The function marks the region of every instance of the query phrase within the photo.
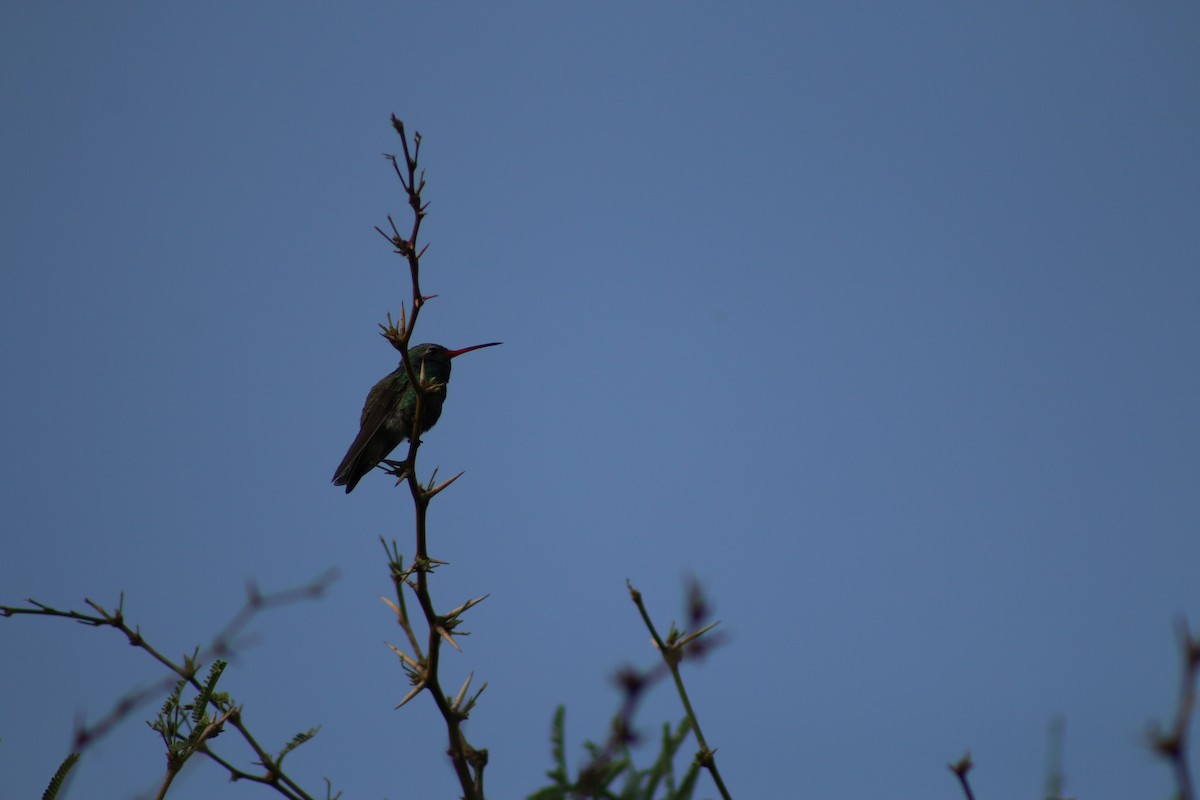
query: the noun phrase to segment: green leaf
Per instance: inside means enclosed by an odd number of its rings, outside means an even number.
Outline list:
[[[693,761],[689,766],[688,770],[677,791],[672,794],[673,800],[689,800],[693,793],[701,770],[699,764]]]
[[[215,660],[211,667],[203,689],[198,695],[193,704],[192,713],[192,719],[193,725],[200,725],[217,683],[228,662],[220,660]]]
[[[557,786],[549,786],[543,788],[528,796],[527,800],[566,800],[569,790],[563,787]]]
[[[277,765],[281,764],[285,756],[293,750],[315,737],[321,727],[318,726],[297,734],[288,742],[280,752],[276,760]]]
[[[54,800],[62,786],[65,779],[70,770],[79,759],[79,753],[70,753],[61,763],[42,796],[42,800]]]
[[[552,721],[550,736],[552,748],[551,756],[554,763],[554,769],[546,774],[560,785],[567,785],[568,775],[565,753],[565,706],[560,704],[556,709]]]

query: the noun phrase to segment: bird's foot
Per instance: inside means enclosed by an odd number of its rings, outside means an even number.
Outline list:
[[[387,465],[385,471],[396,478],[397,485],[404,480],[411,471],[412,464],[410,460],[397,461],[386,459],[382,459],[381,464]]]

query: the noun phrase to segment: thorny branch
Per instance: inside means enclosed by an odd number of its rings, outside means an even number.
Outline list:
[[[613,720],[608,740],[601,746],[585,743],[590,755],[573,780],[569,777],[563,746],[563,707],[559,708],[552,726],[552,755],[556,763],[555,769],[547,773],[553,782],[531,796],[531,800],[560,800],[565,797],[615,797],[612,787],[617,779],[625,781],[620,797],[652,797],[661,780],[676,788],[668,790],[669,796],[690,797],[700,769],[708,769],[724,799],[731,797],[716,767],[714,752],[703,735],[677,668],[685,660],[698,660],[721,642],[722,636],[711,632],[717,623],[710,622],[711,608],[699,584],[693,580],[688,584],[684,630],[673,623],[665,641],[658,633],[645,608],[640,593],[627,582],[627,586],[661,657],[655,665],[645,669],[625,666],[614,678],[622,694],[621,708]],[[653,686],[668,677],[672,676],[685,709],[685,717],[676,728],[664,727],[660,752],[652,767],[642,771],[633,767],[628,748],[641,738],[633,727],[638,708]],[[675,784],[672,763],[676,750],[694,730],[701,747],[679,784]]]
[[[627,588],[672,678],[685,710],[686,717],[701,748],[696,755],[696,763],[708,770],[724,800],[732,800],[715,761],[715,750],[709,747],[691,703],[678,667],[688,653],[697,656],[713,644],[711,640],[701,643],[701,638],[719,623],[712,622],[689,633],[679,629],[673,623],[665,640],[660,636],[644,604],[641,593],[627,581]],[[691,592],[692,619],[697,623],[707,615],[707,610],[697,585],[693,584]]]
[[[435,295],[423,295],[420,288],[420,260],[428,247],[418,245],[419,230],[429,205],[421,198],[425,183],[424,170],[419,168],[420,133],[413,133],[411,149],[403,123],[393,115],[390,119],[403,145],[403,166],[396,155],[386,155],[402,185],[414,218],[409,236],[402,236],[392,216],[387,217],[391,234],[376,228],[407,262],[412,290],[410,315],[402,307],[398,325],[388,315],[388,325],[381,325],[383,335],[399,352],[416,398],[407,458],[402,462],[389,462],[391,475],[407,482],[415,509],[415,553],[411,565],[406,565],[394,543],[389,549],[385,541],[396,600],[383,599],[392,609],[408,641],[411,655],[391,645],[414,687],[398,705],[404,705],[423,690],[429,691],[448,728],[448,754],[466,800],[483,800],[483,771],[487,761],[487,751],[471,747],[461,727],[486,683],[468,699],[470,676],[454,698],[447,695],[441,684],[439,670],[443,642],[459,649],[453,635],[463,613],[484,598],[476,598],[445,615],[436,612],[428,585],[428,574],[443,563],[429,557],[427,538],[427,510],[431,499],[454,482],[462,473],[436,485],[436,471],[425,486],[417,477],[416,458],[419,447],[423,408],[428,389],[423,375],[418,375],[408,355],[409,345],[421,307]],[[423,644],[411,621],[405,601],[405,590],[413,592],[428,630]]]
[[[234,655],[242,641],[241,636],[248,623],[260,612],[285,605],[322,596],[337,576],[332,569],[304,586],[264,595],[254,584],[247,585],[247,600],[204,650],[198,649],[178,663],[164,655],[144,638],[139,627],[131,627],[125,619],[123,593],[113,611],[90,599],[84,600],[94,613],[58,609],[30,598],[26,607],[0,606],[0,617],[12,617],[22,615],[64,618],[93,627],[109,627],[123,634],[130,644],[144,651],[171,673],[156,684],[131,691],[117,701],[111,710],[93,724],[78,723],[72,746],[73,752],[80,752],[109,732],[135,710],[181,682],[199,691],[205,688],[196,676],[200,665],[208,661]],[[283,771],[278,760],[259,744],[243,720],[240,708],[223,696],[213,695],[206,700],[213,708],[220,722],[198,741],[195,752],[202,752],[229,772],[231,780],[246,779],[268,785],[290,800],[311,800],[311,796]],[[238,731],[263,769],[262,774],[246,773],[211,751],[206,741],[226,722]],[[160,797],[170,785],[171,768],[169,764],[168,777],[160,791]]]

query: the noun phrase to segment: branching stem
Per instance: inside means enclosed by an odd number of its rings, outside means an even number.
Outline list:
[[[393,606],[416,658],[404,657],[406,666],[417,685],[404,702],[421,690],[429,691],[447,726],[449,755],[465,799],[483,800],[483,771],[487,758],[486,751],[477,751],[468,743],[462,729],[467,711],[455,705],[442,688],[439,671],[441,650],[444,641],[451,641],[451,623],[436,612],[430,592],[428,576],[437,562],[430,558],[428,550],[427,513],[431,499],[455,479],[427,488],[419,481],[416,463],[420,442],[421,421],[428,390],[423,374],[418,374],[408,352],[412,334],[421,309],[432,296],[423,295],[420,286],[420,260],[427,248],[418,244],[420,227],[428,207],[421,194],[425,186],[424,172],[419,167],[420,133],[413,134],[411,148],[403,123],[393,115],[391,121],[402,142],[403,166],[396,155],[387,155],[406,193],[414,219],[408,239],[401,237],[393,220],[388,217],[392,235],[383,234],[406,261],[411,282],[411,314],[401,316],[401,324],[384,326],[384,336],[399,350],[410,385],[414,388],[415,400],[404,479],[412,496],[415,518],[415,551],[411,568],[405,568],[399,562],[399,555],[393,545],[391,566],[397,601]],[[414,592],[428,631],[423,656],[403,598],[405,587]],[[409,660],[418,665],[415,669],[409,666]]]
[[[667,667],[670,672],[685,711],[686,716],[700,746],[696,758],[699,765],[708,770],[721,795],[724,800],[731,800],[731,796],[723,780],[715,760],[715,751],[709,747],[691,703],[679,670],[679,665],[683,659],[686,646],[712,628],[712,624],[687,636],[681,635],[673,627],[666,641],[660,636],[644,604],[641,593],[627,582],[631,596]]]

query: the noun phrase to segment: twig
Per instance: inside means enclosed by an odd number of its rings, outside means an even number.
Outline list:
[[[724,783],[715,760],[715,750],[709,747],[690,701],[679,670],[679,664],[683,660],[686,648],[718,624],[714,622],[688,635],[672,626],[665,641],[658,633],[646,609],[640,592],[627,581],[627,588],[672,677],[684,708],[687,719],[701,748],[696,755],[696,763],[708,770],[722,797],[726,800],[732,799]]]
[[[1191,634],[1186,620],[1181,620],[1178,625],[1181,651],[1183,659],[1179,697],[1174,719],[1170,727],[1164,730],[1161,726],[1155,725],[1150,732],[1151,744],[1155,751],[1169,762],[1174,773],[1177,790],[1176,797],[1180,800],[1193,800],[1195,795],[1189,766],[1188,749],[1189,740],[1188,733],[1196,699],[1196,685],[1200,672],[1200,641]]]
[[[1050,720],[1048,732],[1048,755],[1046,789],[1044,793],[1048,800],[1063,800],[1063,788],[1065,784],[1063,772],[1063,752],[1065,737],[1065,719],[1061,716],[1055,716]]]
[[[336,578],[336,571],[330,570],[304,586],[264,595],[253,585],[248,586],[245,604],[203,650],[198,649],[181,664],[168,658],[146,641],[139,628],[128,626],[123,609],[124,597],[122,593],[115,609],[110,611],[97,602],[85,598],[85,602],[95,613],[58,609],[30,598],[28,607],[0,606],[0,618],[24,615],[64,618],[95,627],[109,627],[122,633],[130,644],[144,651],[172,673],[151,686],[131,691],[117,701],[113,708],[93,725],[78,724],[72,749],[78,753],[105,735],[137,708],[181,682],[201,691],[205,687],[195,676],[200,663],[234,653],[242,632],[255,615],[264,610],[321,596]],[[280,769],[270,753],[260,746],[241,719],[241,710],[226,699],[211,695],[207,701],[216,711],[220,720],[228,723],[238,731],[265,770],[264,776],[255,776],[243,772],[208,750],[206,739],[214,733],[215,729],[200,739],[196,752],[202,752],[229,771],[231,780],[245,778],[269,785],[290,800],[310,800],[310,796]],[[165,792],[174,776],[168,775],[159,792]]]
[[[956,776],[967,800],[975,800],[968,778],[968,773],[973,768],[973,763],[969,752],[967,752],[956,762],[949,764],[948,767],[952,773]]]

